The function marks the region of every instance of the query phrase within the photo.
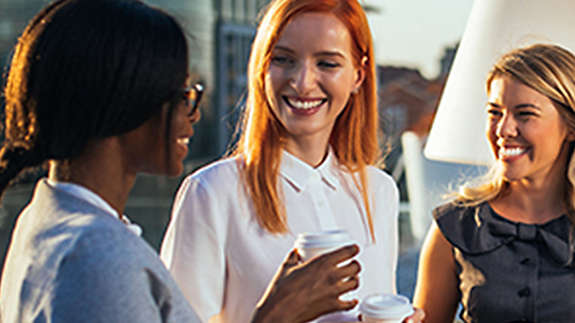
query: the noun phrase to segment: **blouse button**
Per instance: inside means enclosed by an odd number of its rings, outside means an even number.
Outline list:
[[[529,297],[530,295],[530,288],[528,287],[526,287],[518,291],[518,296],[521,297]]]

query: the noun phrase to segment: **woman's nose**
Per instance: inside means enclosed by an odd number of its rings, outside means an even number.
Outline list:
[[[509,113],[504,113],[500,120],[499,120],[497,124],[496,135],[499,137],[513,137],[517,136],[518,132],[517,127],[517,123],[514,117]]]
[[[308,63],[303,63],[294,70],[291,76],[291,80],[292,86],[296,89],[299,94],[305,94],[309,92],[314,87],[316,79],[316,73],[312,66]]]

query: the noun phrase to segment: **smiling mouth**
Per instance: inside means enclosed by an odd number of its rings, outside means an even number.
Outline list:
[[[520,147],[516,147],[510,148],[500,147],[498,153],[499,151],[499,156],[504,159],[507,158],[511,158],[519,156],[523,154],[527,151],[527,148]]]
[[[327,99],[307,99],[303,100],[296,98],[284,96],[282,97],[284,101],[289,107],[299,110],[309,110],[313,109],[318,108],[324,103],[327,102]]]
[[[189,143],[189,137],[185,137],[187,138],[181,138],[177,139],[177,142],[178,144],[187,146]]]

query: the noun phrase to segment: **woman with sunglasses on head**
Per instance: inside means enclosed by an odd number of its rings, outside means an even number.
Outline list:
[[[374,166],[379,157],[375,72],[372,39],[365,14],[357,0],[276,0],[269,5],[258,28],[250,57],[248,71],[248,93],[239,142],[229,158],[217,162],[193,174],[184,181],[175,200],[171,222],[162,246],[161,256],[196,311],[204,321],[245,322],[264,291],[284,253],[293,247],[296,236],[301,233],[343,229],[363,247],[357,260],[362,263],[361,284],[356,280],[338,281],[347,292],[356,288],[358,298],[377,292],[395,293],[395,273],[397,257],[397,232],[398,192],[392,178]],[[341,300],[341,310],[348,310],[356,306],[356,301]],[[337,320],[357,320],[356,314],[338,313]],[[358,262],[351,262],[350,268],[360,267]]]
[[[567,50],[556,45],[539,44],[506,53],[494,66],[487,76],[487,137],[497,162],[481,185],[468,184],[460,189],[454,201],[434,210],[435,221],[423,246],[414,303],[424,309],[427,315],[426,323],[452,322],[459,304],[462,304],[461,318],[465,322],[542,322],[567,323],[575,322],[575,275],[573,232],[575,220],[575,90],[575,56]]]
[[[0,153],[0,193],[4,192],[10,183],[25,169],[49,163],[48,177],[38,181],[32,200],[18,218],[3,270],[0,291],[0,316],[4,322],[200,322],[153,249],[139,237],[137,227],[129,223],[123,212],[130,191],[138,172],[174,176],[182,172],[189,137],[193,134],[192,124],[200,118],[197,108],[201,87],[195,86],[187,90],[188,48],[183,31],[172,17],[137,0],[61,0],[47,6],[29,24],[20,38],[9,70],[5,91],[6,103],[5,138]],[[337,308],[338,286],[330,286],[328,279],[317,279],[320,272],[331,278],[353,279],[357,273],[336,266],[338,262],[354,257],[357,247],[349,247],[330,254],[306,265],[299,264],[295,251],[283,262],[266,296],[257,306],[252,322],[285,322],[306,321]],[[299,293],[304,293],[314,306],[304,307]]]

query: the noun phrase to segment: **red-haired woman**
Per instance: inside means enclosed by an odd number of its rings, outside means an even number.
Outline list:
[[[189,137],[193,134],[192,125],[201,118],[198,106],[201,95],[199,86],[188,87],[188,46],[183,30],[173,17],[138,0],[61,0],[50,3],[33,18],[20,37],[7,75],[4,137],[0,147],[0,200],[7,187],[26,169],[49,163],[48,177],[38,180],[32,200],[18,217],[2,272],[0,287],[0,320],[5,322],[98,323],[102,322],[191,323],[201,322],[155,252],[139,235],[139,230],[123,214],[127,199],[138,173],[175,176],[182,172]],[[252,323],[302,322],[336,309],[341,289],[330,282],[335,278],[354,279],[359,269],[353,265],[337,266],[341,261],[350,260],[358,251],[357,247],[350,246],[302,264],[297,263],[297,254],[292,251],[281,265],[268,291],[255,309]]]
[[[298,233],[343,228],[360,244],[362,251],[358,258],[362,266],[361,285],[356,279],[337,283],[347,290],[357,289],[359,298],[374,292],[395,292],[395,275],[397,256],[397,232],[398,192],[392,178],[374,166],[380,155],[378,140],[378,120],[374,63],[372,39],[365,14],[357,0],[279,0],[271,3],[262,19],[253,46],[248,69],[248,96],[240,140],[233,152],[233,157],[219,161],[193,174],[183,182],[174,204],[173,217],[163,244],[161,255],[194,308],[204,321],[214,318],[221,322],[245,322],[266,288],[282,258],[293,246]],[[347,310],[357,305],[355,301],[340,301],[342,310]]]

